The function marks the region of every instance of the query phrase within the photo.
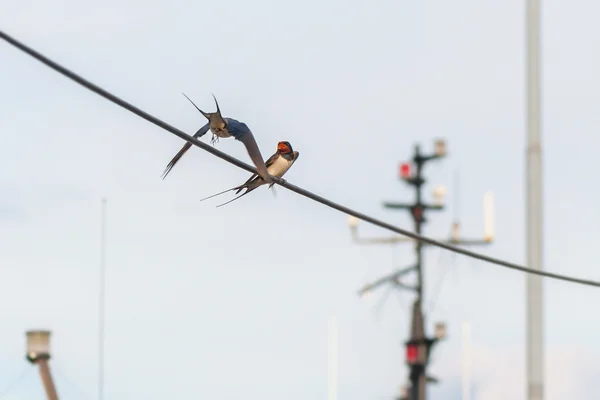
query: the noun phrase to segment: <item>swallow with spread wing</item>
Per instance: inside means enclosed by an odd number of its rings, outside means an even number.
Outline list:
[[[271,156],[265,163],[269,174],[280,178],[287,172],[298,158],[299,156],[299,151],[294,151],[290,143],[286,141],[282,141],[278,143],[276,153]],[[199,201],[206,200],[228,192],[236,190],[236,194],[237,194],[244,189],[247,191],[227,202],[219,205],[216,207],[220,207],[229,203],[245,195],[263,185],[268,183],[264,179],[256,174],[254,174],[243,184],[218,193],[205,198]],[[275,182],[269,183],[269,189],[273,186]]]
[[[267,183],[273,183],[267,173],[267,169],[260,151],[253,134],[246,124],[232,118],[222,117],[217,100],[213,94],[217,110],[213,113],[207,113],[198,108],[192,100],[183,93],[182,93],[203,116],[209,121],[192,136],[197,139],[203,136],[210,130],[212,134],[211,143],[214,145],[221,138],[233,137],[237,140],[241,141],[245,146],[252,161],[256,167],[259,173]],[[170,171],[181,158],[192,146],[188,141],[169,163],[162,174],[163,179],[167,176]]]

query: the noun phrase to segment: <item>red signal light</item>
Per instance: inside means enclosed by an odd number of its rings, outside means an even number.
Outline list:
[[[410,164],[406,163],[402,163],[400,166],[400,176],[405,179],[406,179],[410,178],[411,174],[411,168]]]
[[[421,220],[423,216],[423,210],[422,208],[417,206],[412,209],[412,212],[416,220]]]
[[[407,363],[412,364],[414,364],[418,362],[419,356],[419,352],[418,345],[416,344],[407,344],[406,347],[406,359]]]

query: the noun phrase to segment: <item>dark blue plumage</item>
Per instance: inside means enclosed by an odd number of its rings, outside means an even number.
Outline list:
[[[253,134],[246,124],[235,119],[226,117],[222,117],[217,100],[213,95],[217,108],[216,113],[206,113],[201,110],[184,94],[184,95],[194,106],[194,107],[208,119],[208,122],[202,127],[192,136],[197,139],[203,136],[210,130],[213,135],[211,139],[211,144],[218,142],[219,138],[225,138],[232,137],[237,140],[242,142],[245,146],[251,159],[256,167],[259,173],[268,183],[272,183],[260,151]],[[187,142],[166,167],[163,173],[163,180],[170,171],[183,155],[192,145]]]

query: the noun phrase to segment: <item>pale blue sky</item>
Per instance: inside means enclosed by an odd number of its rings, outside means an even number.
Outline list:
[[[163,182],[159,174],[184,142],[81,88],[5,43],[0,43],[0,220],[0,391],[24,369],[24,330],[41,327],[51,329],[57,386],[62,399],[96,398],[97,339],[96,334],[101,196],[109,198],[106,365],[106,399],[214,398],[308,399],[327,398],[327,315],[336,313],[340,326],[340,400],[389,399],[406,376],[402,343],[407,337],[410,294],[390,296],[379,315],[373,310],[383,290],[368,300],[357,299],[356,290],[367,281],[413,262],[411,247],[362,247],[351,244],[345,216],[280,188],[276,198],[264,188],[227,207],[214,209],[215,202],[198,203],[198,199],[244,181],[249,174],[194,148]],[[382,209],[381,200],[410,200],[412,193],[396,179],[397,163],[409,156],[416,140],[429,149],[434,138],[447,138],[450,158],[427,168],[431,184],[447,184],[449,212],[433,217],[425,232],[437,238],[447,235],[453,212],[452,173],[460,171],[460,215],[466,235],[482,234],[482,194],[489,189],[495,193],[497,242],[481,252],[524,263],[524,2],[432,1],[328,2],[224,1],[215,2],[115,1],[4,1],[0,15],[0,28],[75,71],[190,134],[205,122],[181,94],[184,90],[201,108],[213,109],[211,92],[216,94],[224,114],[245,121],[254,132],[266,158],[279,140],[288,140],[302,155],[287,176],[289,181],[369,214],[411,228],[409,216]],[[600,196],[594,163],[599,147],[600,57],[597,1],[543,2],[545,266],[548,270],[600,280],[595,252]],[[429,303],[443,274],[443,288],[427,321],[429,330],[438,319],[448,322],[449,338],[435,350],[430,372],[443,382],[430,390],[431,398],[460,398],[460,323],[471,320],[475,353],[476,400],[524,399],[524,275],[433,249],[426,254],[426,298]],[[600,300],[599,290],[559,282],[545,281],[547,399],[597,399],[600,393],[594,370],[600,369],[600,326],[591,307]],[[38,377],[33,372],[6,399],[35,399],[43,395]],[[241,143],[222,139],[217,148],[250,162]],[[361,226],[363,235],[386,234],[373,226]],[[264,241],[253,235],[258,225]]]

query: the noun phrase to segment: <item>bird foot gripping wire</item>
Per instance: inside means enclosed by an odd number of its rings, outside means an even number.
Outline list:
[[[217,143],[219,142],[219,137],[217,135],[213,134],[211,139],[210,142],[213,146]]]

